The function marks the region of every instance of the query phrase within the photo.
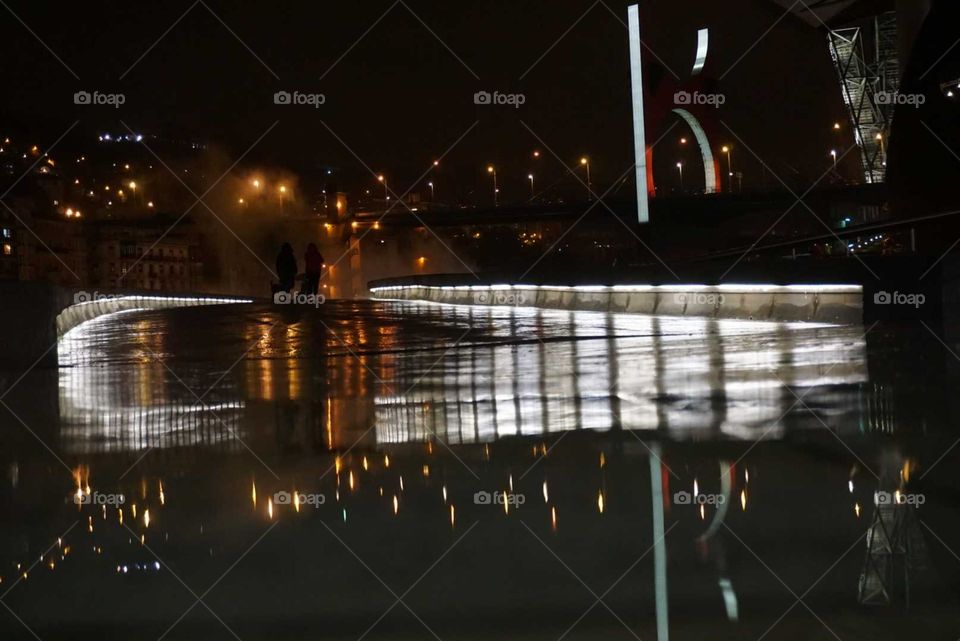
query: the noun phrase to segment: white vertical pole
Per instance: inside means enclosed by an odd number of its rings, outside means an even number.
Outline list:
[[[641,224],[649,222],[648,184],[647,179],[646,144],[644,118],[643,83],[641,64],[641,51],[639,13],[639,6],[635,4],[628,7],[628,22],[633,118],[638,215],[638,219]]]

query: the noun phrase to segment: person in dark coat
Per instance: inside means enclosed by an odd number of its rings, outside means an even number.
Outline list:
[[[285,242],[282,246],[276,261],[276,267],[279,280],[279,291],[290,292],[293,290],[298,268],[297,263],[292,246]]]
[[[301,292],[307,295],[316,295],[319,288],[324,259],[314,243],[310,243],[307,248],[305,255],[305,272]]]

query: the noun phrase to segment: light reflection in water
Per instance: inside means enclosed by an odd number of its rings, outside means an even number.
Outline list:
[[[797,400],[782,387],[860,384],[867,380],[865,344],[861,329],[764,322],[662,318],[636,315],[491,308],[483,310],[444,307],[460,324],[488,326],[491,336],[486,345],[471,344],[432,370],[435,353],[412,354],[396,388],[408,392],[376,396],[377,442],[385,443],[424,441],[437,436],[451,443],[489,442],[506,436],[547,434],[574,429],[666,430],[675,436],[706,435],[749,438],[783,434],[783,417]]]
[[[656,430],[677,437],[751,438],[782,435],[790,426],[789,412],[797,399],[788,389],[864,384],[867,379],[863,328],[506,308],[475,308],[397,303],[378,305],[374,314],[334,320],[308,316],[286,323],[265,312],[256,317],[222,318],[226,335],[237,335],[237,353],[212,351],[201,359],[178,361],[175,347],[167,344],[178,323],[158,312],[137,320],[129,332],[128,318],[104,317],[69,332],[60,345],[60,407],[62,444],[69,453],[121,452],[203,445],[236,452],[243,448],[234,435],[249,443],[259,435],[258,452],[271,442],[280,447],[319,450],[348,447],[362,434],[370,445],[412,442],[487,443],[505,437],[542,435],[578,429]],[[854,411],[848,397],[838,401],[844,411]]]

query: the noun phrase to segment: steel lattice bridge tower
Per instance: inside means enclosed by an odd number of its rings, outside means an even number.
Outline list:
[[[885,177],[886,157],[885,145],[892,121],[895,103],[893,99],[899,88],[900,69],[897,38],[897,18],[895,12],[885,12],[854,26],[828,30],[828,40],[832,59],[838,73],[843,99],[849,114],[860,155],[864,183],[882,183]]]

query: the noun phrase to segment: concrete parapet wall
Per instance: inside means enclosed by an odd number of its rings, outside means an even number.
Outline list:
[[[428,286],[412,284],[384,285],[371,287],[372,297],[379,300],[406,300],[465,305],[510,306],[555,309],[651,314],[675,316],[782,321],[801,321],[849,324],[861,323],[863,319],[863,291],[860,285],[627,285],[601,286],[540,286],[530,285]]]

